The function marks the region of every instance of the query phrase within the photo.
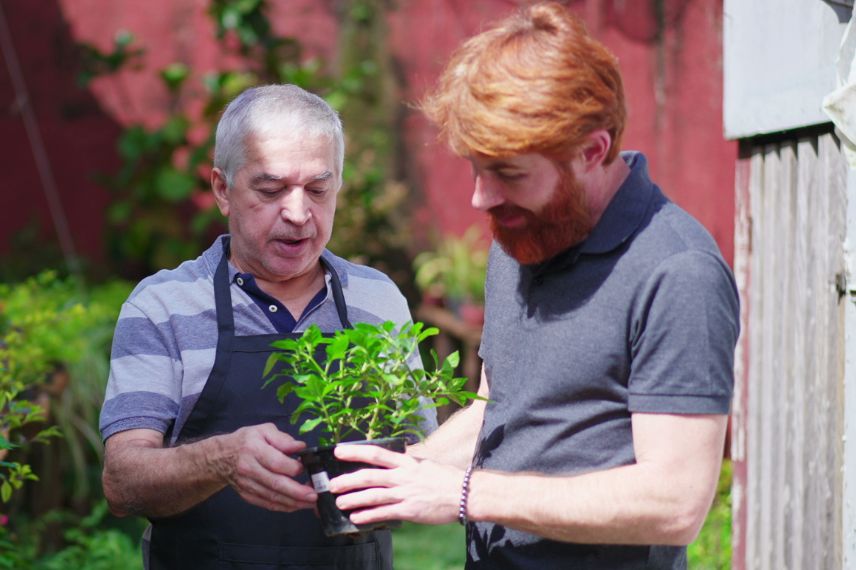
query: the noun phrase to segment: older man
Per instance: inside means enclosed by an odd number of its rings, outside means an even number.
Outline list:
[[[562,4],[531,5],[468,41],[452,59],[425,108],[453,149],[471,162],[475,183],[472,206],[487,213],[495,236],[487,274],[485,327],[480,353],[484,361],[480,392],[490,401],[476,403],[455,416],[423,444],[404,456],[375,448],[345,449],[337,453],[341,459],[368,461],[391,469],[368,469],[332,480],[331,491],[341,493],[339,507],[361,510],[350,516],[355,523],[398,518],[427,523],[461,522],[467,525],[468,569],[669,569],[686,567],[686,544],[693,540],[709,509],[718,477],[733,384],[732,365],[738,330],[738,298],[731,273],[706,229],[666,198],[649,178],[644,155],[619,152],[626,114],[621,78],[615,59]]]
[[[273,390],[262,390],[262,372],[273,340],[298,333],[314,323],[327,333],[350,326],[350,322],[410,321],[405,298],[384,274],[338,258],[324,248],[331,236],[337,195],[342,183],[344,140],[339,117],[323,100],[293,85],[272,85],[247,90],[228,105],[217,127],[212,187],[221,212],[228,217],[229,231],[198,258],[143,280],[123,306],[116,329],[106,401],[101,414],[101,428],[106,447],[103,481],[106,498],[115,514],[144,514],[152,522],[144,544],[144,558],[149,569],[290,568],[316,567],[346,569],[392,568],[388,530],[354,538],[328,539],[312,511],[317,494],[300,476],[300,463],[291,456],[306,445],[294,438],[288,420],[295,403],[278,404]]]

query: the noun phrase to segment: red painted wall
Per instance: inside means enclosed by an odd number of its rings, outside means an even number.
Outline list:
[[[4,1],[2,8],[11,27],[11,35],[77,250],[96,260],[101,256],[102,219],[109,196],[92,178],[116,167],[115,140],[122,125],[136,120],[152,125],[161,120],[166,95],[151,72],[126,70],[116,78],[97,79],[88,89],[77,88],[75,42],[89,42],[107,50],[117,29],[128,29],[147,50],[148,69],[156,69],[174,61],[183,61],[201,74],[221,67],[224,56],[215,43],[205,0],[25,0]],[[733,256],[734,169],[737,145],[722,138],[722,0],[654,0],[650,2],[613,0],[572,0],[567,3],[619,57],[625,79],[630,116],[624,146],[647,153],[654,178],[668,195],[697,217],[713,233],[729,262]],[[389,17],[391,50],[403,78],[403,100],[417,100],[433,82],[453,49],[488,22],[509,13],[517,4],[506,0],[399,0]],[[436,143],[433,131],[417,113],[406,113],[402,135],[408,153],[409,179],[422,201],[416,219],[443,231],[459,233],[482,218],[468,206],[472,186],[468,166]],[[20,114],[20,104],[6,67],[0,67],[0,152],[5,166],[0,171],[0,256],[9,251],[9,237],[35,218],[50,230],[52,225]],[[332,0],[274,0],[273,22],[278,31],[299,37],[308,55],[320,55],[335,64],[339,3]],[[661,31],[653,14],[659,4],[666,24]]]

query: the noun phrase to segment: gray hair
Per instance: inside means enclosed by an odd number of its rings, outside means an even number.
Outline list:
[[[223,172],[228,186],[232,186],[235,175],[245,162],[246,141],[248,136],[282,125],[278,121],[285,120],[310,134],[330,137],[334,145],[338,181],[341,185],[344,156],[344,137],[342,124],[338,114],[321,98],[297,86],[288,84],[277,84],[250,88],[244,91],[228,104],[217,126],[214,155],[214,166]]]

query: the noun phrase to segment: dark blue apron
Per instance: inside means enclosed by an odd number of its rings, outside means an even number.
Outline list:
[[[307,510],[285,513],[271,511],[246,503],[231,487],[227,486],[190,510],[172,517],[153,519],[149,557],[149,570],[201,570],[205,569],[264,570],[284,569],[293,570],[357,570],[392,569],[391,540],[388,530],[355,537],[326,538],[314,511]],[[271,422],[281,430],[297,437],[297,429],[288,422],[298,402],[292,395],[282,404],[276,399],[274,386],[262,390],[262,373],[275,339],[299,337],[300,333],[247,336],[235,336],[232,304],[227,261],[229,249],[226,237],[223,257],[215,273],[214,284],[218,331],[218,342],[214,366],[198,400],[179,436],[177,443],[187,442],[218,434],[230,433],[241,427]],[[331,289],[342,327],[351,327],[338,275],[326,261],[320,260],[331,276]],[[299,436],[310,446],[317,445],[317,436]]]

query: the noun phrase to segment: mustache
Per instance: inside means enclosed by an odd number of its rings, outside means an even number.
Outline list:
[[[528,219],[526,220],[531,220],[537,216],[531,211],[521,207],[509,204],[500,204],[502,205],[495,206],[487,210],[488,215],[494,218],[503,218],[516,215],[521,215]]]
[[[299,232],[295,231],[296,232],[287,232],[279,233],[275,235],[270,238],[271,240],[280,241],[298,241],[306,239],[311,239],[315,237],[315,233],[311,231],[303,231]]]

